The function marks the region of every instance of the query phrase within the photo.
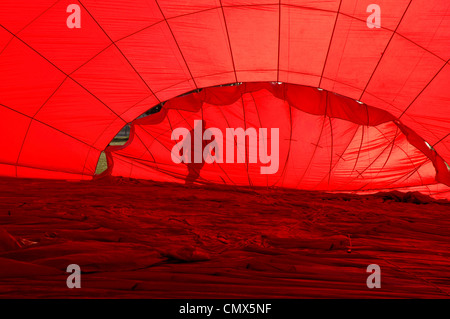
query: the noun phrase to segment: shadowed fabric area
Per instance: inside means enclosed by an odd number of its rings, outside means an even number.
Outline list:
[[[450,291],[448,273],[450,266],[448,233],[450,228],[449,201],[437,201],[418,193],[381,193],[363,196],[280,189],[187,186],[176,184],[113,178],[81,182],[11,179],[0,179],[1,196],[0,205],[0,297],[37,297],[188,298],[279,298],[317,297],[348,298],[380,298],[384,297],[429,298],[448,298]],[[81,266],[81,289],[68,289],[66,267],[73,263]],[[378,264],[381,268],[381,289],[367,289],[368,264]]]
[[[273,186],[306,190],[347,191],[362,193],[391,190],[417,191],[438,198],[450,198],[450,171],[445,161],[426,141],[388,112],[324,90],[291,84],[265,83],[245,83],[241,85],[209,88],[168,101],[159,113],[135,120],[131,124],[130,140],[124,146],[109,146],[106,150],[109,170],[104,173],[117,176],[175,182],[194,179],[198,183],[215,183],[239,186]],[[187,162],[174,164],[179,148],[184,149],[187,139],[188,147],[200,155],[211,153],[210,148],[215,150],[214,162],[194,164],[194,156]],[[246,140],[243,134],[238,138],[228,133],[230,129],[248,133]],[[185,130],[188,134],[178,143],[178,130]],[[203,128],[194,124],[203,122]],[[271,172],[262,173],[264,169]]]

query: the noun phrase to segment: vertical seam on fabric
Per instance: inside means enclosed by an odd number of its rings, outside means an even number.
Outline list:
[[[176,39],[171,27],[162,10],[157,0],[155,0],[155,2],[157,5],[163,17],[164,21],[165,21],[170,32],[181,55],[187,69],[196,88],[197,89],[199,88],[196,82],[190,69],[186,59],[181,49],[177,40]]]
[[[444,63],[444,64],[438,71],[430,80],[424,87],[417,95],[412,101],[403,111],[398,118],[399,120],[406,112],[415,102],[420,96],[428,87],[433,81],[441,72],[446,66],[450,61],[450,58],[448,61]]]
[[[377,63],[362,92],[360,96],[359,100],[360,102],[369,85],[383,58],[393,38],[397,33],[397,29],[398,29],[412,2],[412,0],[410,0],[410,1],[398,23],[389,40]]]
[[[68,74],[65,72],[54,63],[47,58],[41,53],[32,47],[26,42],[20,38],[15,34],[11,31],[1,24],[0,25],[1,29],[2,28],[11,34],[15,37],[26,46],[37,54],[49,63],[54,67],[60,72],[70,79],[84,90],[91,95],[102,104],[107,108],[114,114],[125,122],[116,112],[100,99],[92,92],[82,85]]]
[[[277,67],[277,82],[279,82],[280,64],[280,59],[281,41],[281,0],[279,0],[279,4],[278,6],[279,10],[278,21],[278,50]]]
[[[228,44],[229,47],[232,64],[235,77],[235,81],[236,83],[238,82],[237,75],[234,58],[232,49],[231,44],[230,36],[229,35],[229,31],[225,15],[224,10],[224,8],[222,4],[222,0],[219,0],[220,5],[224,22],[225,26]]]
[[[327,52],[322,70],[318,86],[320,89],[322,81],[324,73],[327,63],[329,54],[334,36],[336,27],[337,25],[338,18],[340,14],[340,10],[342,2],[342,0],[340,0],[339,6],[337,12],[336,11],[336,16],[333,28],[332,33],[328,47]]]
[[[137,70],[118,46],[116,42],[112,40],[112,39],[109,35],[96,19],[94,17],[91,13],[81,1],[82,0],[78,0],[79,2],[89,15],[102,31],[111,42],[116,48],[124,58],[130,66],[139,77],[152,94],[157,98],[159,102],[161,102],[149,85],[142,76]]]

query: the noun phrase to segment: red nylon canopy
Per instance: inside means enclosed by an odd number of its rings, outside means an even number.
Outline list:
[[[450,2],[443,0],[422,0],[376,1],[381,11],[380,27],[369,28],[367,7],[374,1],[350,0],[313,1],[309,0],[241,0],[129,1],[105,1],[7,0],[0,3],[0,130],[4,141],[0,159],[0,176],[78,179],[90,179],[94,175],[99,155],[122,127],[153,106],[193,90],[237,82],[282,82],[277,90],[271,84],[248,90],[254,84],[244,85],[239,94],[243,99],[253,97],[256,101],[236,102],[220,91],[221,101],[213,103],[205,97],[200,97],[205,113],[211,112],[208,127],[226,127],[212,111],[221,105],[235,127],[244,127],[245,121],[233,109],[244,106],[265,113],[265,128],[280,126],[280,170],[273,176],[253,176],[246,167],[223,165],[228,175],[241,174],[224,181],[237,184],[272,185],[267,179],[280,180],[278,186],[331,190],[413,189],[448,198],[450,147],[450,65]],[[130,153],[134,149],[133,142],[111,155],[115,165],[107,172],[132,176],[119,162],[126,153],[135,163],[149,155]],[[138,120],[134,124],[136,136],[142,135],[140,130],[162,128],[177,108],[162,107],[167,118],[157,125]],[[380,123],[358,122],[358,106],[381,114]],[[66,20],[72,14],[66,10],[71,3],[80,7],[80,27],[69,28]],[[314,95],[335,96],[329,107],[334,113],[322,110]],[[160,171],[148,170],[135,176],[162,180]],[[204,171],[204,180],[214,181],[221,176],[210,167]],[[184,166],[171,163],[166,179],[173,178]],[[288,86],[296,97],[286,98],[281,92]],[[185,116],[196,114],[196,110],[190,107]],[[286,160],[288,146],[292,154]],[[295,145],[302,141],[301,150]],[[291,118],[285,111],[292,110]]]
[[[196,93],[173,99],[166,103],[160,113],[135,120],[132,124],[131,138],[125,146],[109,146],[107,150],[110,171],[112,175],[185,183],[189,184],[194,182],[252,186],[274,186],[315,190],[338,191],[367,191],[395,189],[411,189],[442,197],[449,188],[436,182],[450,183],[450,175],[443,159],[426,145],[424,140],[386,111],[359,103],[349,98],[315,88],[288,84],[247,83],[243,85],[208,88]],[[231,127],[235,136],[228,145],[228,131]],[[248,137],[244,141],[244,133],[235,133],[237,127],[247,131]],[[175,132],[183,127],[186,131],[182,138]],[[185,159],[175,166],[173,156]],[[203,159],[195,161],[195,153],[199,153]],[[205,138],[209,129],[214,136]],[[194,145],[197,138],[199,146]]]

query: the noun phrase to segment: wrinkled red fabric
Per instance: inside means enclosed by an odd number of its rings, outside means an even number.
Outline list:
[[[198,183],[216,183],[240,186],[252,186],[281,187],[328,191],[351,191],[364,192],[403,188],[417,190],[439,198],[449,197],[450,174],[442,158],[413,131],[387,112],[323,90],[289,84],[248,83],[236,86],[208,88],[198,92],[173,99],[165,104],[161,112],[133,121],[131,125],[131,138],[125,146],[111,146],[106,149],[109,165],[107,174],[136,178],[187,183],[193,169],[199,170]],[[195,120],[203,120],[206,129],[218,128],[225,137],[226,128],[255,128],[258,134],[259,128],[266,128],[269,133],[272,128],[279,128],[279,167],[275,174],[261,174],[261,168],[270,165],[260,162],[250,163],[249,158],[252,147],[260,148],[259,144],[252,146],[249,140],[240,146],[241,156],[245,157],[244,163],[226,161],[227,145],[223,141],[223,163],[175,163],[171,157],[179,140],[172,138],[173,130],[181,127],[191,132],[191,140],[196,133],[194,127]],[[268,156],[273,151],[268,140]],[[234,153],[238,151],[236,139]],[[201,151],[206,148],[202,144]]]
[[[400,121],[401,125],[389,121],[369,128],[360,140],[375,137],[374,142],[363,143],[358,162],[370,161],[364,156],[377,157],[370,149],[381,139],[377,127],[384,133],[400,130],[399,138],[407,138],[409,159],[402,162],[396,176],[404,175],[422,160],[428,160],[402,183],[392,183],[392,175],[384,182],[370,179],[364,189],[415,186],[423,190],[447,183],[448,163],[450,159],[450,91],[447,86],[450,81],[450,2],[442,0],[422,0],[376,1],[381,9],[381,28],[369,28],[367,24],[369,0],[321,1],[298,0],[266,1],[229,0],[149,1],[100,0],[68,1],[41,0],[37,1],[5,0],[0,5],[0,132],[4,141],[0,159],[0,176],[70,179],[91,179],[94,175],[99,156],[119,130],[151,107],[192,90],[237,82],[280,82],[320,88],[358,101],[389,114]],[[303,105],[301,111],[317,118],[311,126],[328,127],[329,123],[323,125],[323,106],[300,95],[292,96],[287,92],[286,101]],[[332,118],[333,135],[340,120],[357,125],[366,121],[364,111],[351,111],[343,105],[328,115]],[[313,149],[324,161],[318,169],[330,171],[330,156],[336,164],[329,140],[326,148],[305,148],[306,163],[298,161],[303,166],[307,165]],[[79,4],[81,12],[81,29],[69,29],[66,24],[68,4]],[[339,177],[351,187],[355,173],[353,169]],[[316,178],[307,188],[328,188]],[[338,149],[340,141],[333,137],[333,152]],[[372,174],[371,170],[363,172],[358,163],[354,169],[363,174]],[[382,117],[369,114],[369,120],[380,121]],[[341,119],[351,113],[354,118],[354,122]],[[333,105],[339,104],[340,98],[332,95]],[[317,128],[311,128],[310,135],[317,133]],[[422,147],[425,140],[432,149]],[[286,118],[281,116],[271,126]]]

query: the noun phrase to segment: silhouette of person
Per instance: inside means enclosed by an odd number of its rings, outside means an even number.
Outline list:
[[[190,163],[187,163],[188,173],[185,180],[185,185],[191,185],[199,178],[201,169],[204,167],[205,161],[203,157],[203,151],[212,148],[211,142],[203,140],[203,133],[206,128],[206,121],[198,121],[196,127],[189,132],[191,137],[189,142],[190,142],[190,148],[189,145],[183,145],[183,150],[186,149],[190,149],[190,150],[190,154],[186,154],[188,159],[190,157]],[[201,139],[201,149],[197,149],[194,147],[195,139]],[[197,157],[201,158],[201,162],[195,163],[195,154],[198,153]],[[201,136],[194,135],[200,131],[200,124],[201,126]],[[184,143],[188,143],[185,139]],[[214,140],[214,137],[211,139]]]

